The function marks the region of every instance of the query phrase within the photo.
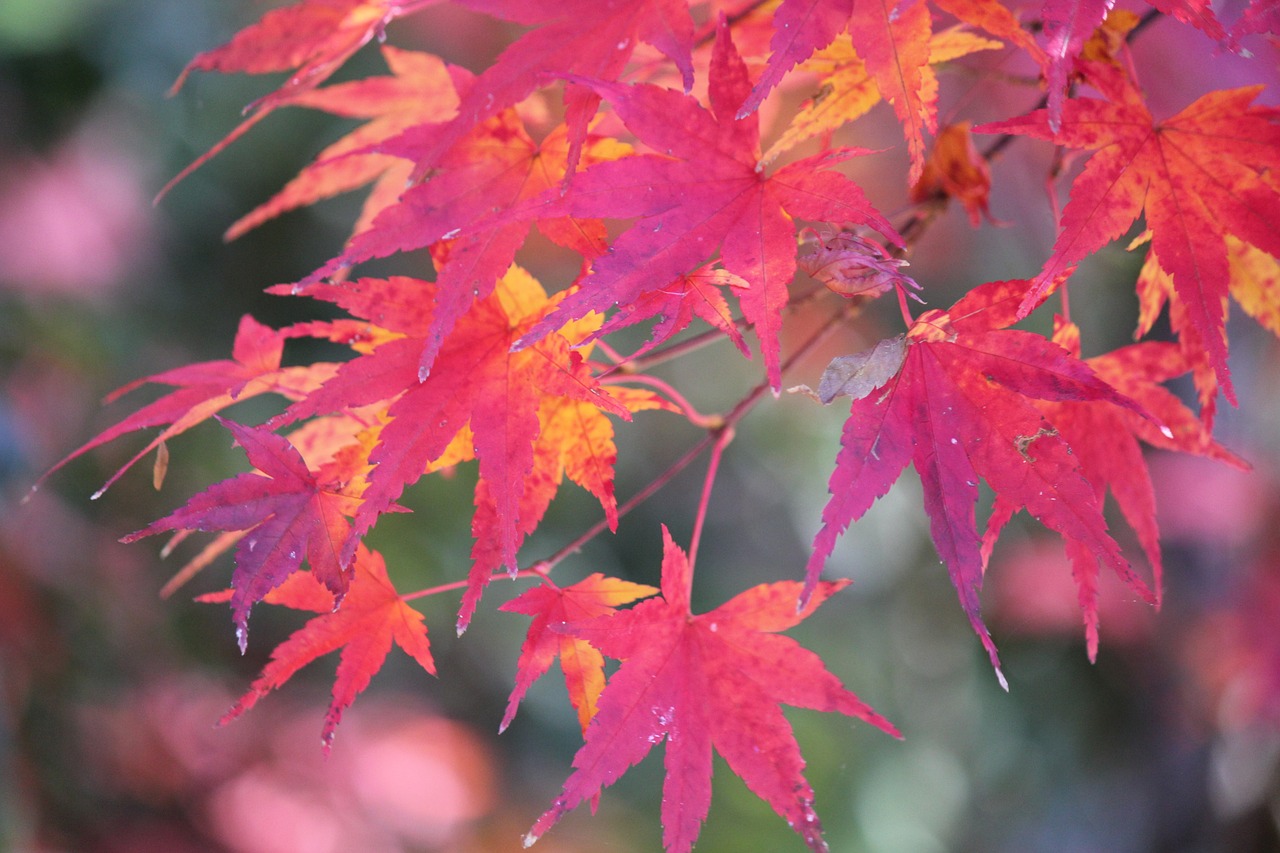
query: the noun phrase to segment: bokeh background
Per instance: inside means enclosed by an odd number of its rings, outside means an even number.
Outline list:
[[[242,106],[268,90],[265,80],[197,76],[173,99],[164,94],[191,55],[220,43],[270,5],[244,0],[0,0],[0,850],[279,853],[343,851],[512,851],[566,776],[580,736],[555,673],[538,685],[508,733],[496,735],[526,620],[494,610],[518,588],[495,583],[469,633],[455,640],[450,597],[423,600],[441,675],[432,680],[397,653],[345,717],[331,756],[322,758],[318,734],[336,659],[316,662],[230,727],[213,725],[304,615],[257,608],[252,646],[239,656],[226,610],[190,599],[227,583],[225,558],[167,602],[156,594],[183,555],[162,562],[155,545],[116,542],[242,465],[226,434],[210,423],[172,443],[173,464],[160,494],[143,464],[96,502],[88,498],[139,445],[135,436],[74,462],[32,495],[29,486],[59,458],[149,397],[100,408],[105,393],[138,377],[197,360],[224,358],[243,312],[275,326],[316,315],[314,306],[263,295],[264,286],[301,277],[335,252],[360,203],[347,197],[281,219],[226,245],[221,230],[272,193],[345,125],[298,109],[273,116],[153,207],[156,190],[233,125]],[[855,582],[793,633],[907,735],[902,743],[840,718],[791,711],[834,851],[1022,853],[1280,851],[1280,404],[1277,342],[1248,319],[1232,315],[1232,369],[1243,406],[1220,413],[1218,438],[1256,465],[1248,474],[1192,458],[1152,453],[1166,556],[1165,605],[1158,615],[1118,587],[1104,588],[1101,655],[1087,662],[1073,584],[1056,538],[1021,518],[998,548],[984,602],[1013,689],[1001,692],[932,550],[910,473],[842,542],[829,570]],[[708,609],[753,584],[798,576],[819,516],[844,414],[787,394],[752,413],[725,459],[700,556],[696,603]],[[937,306],[982,280],[1032,275],[1053,241],[1043,185],[1051,151],[1019,141],[996,166],[991,210],[1005,225],[972,230],[960,209],[947,212],[917,247],[911,270]],[[412,491],[413,516],[390,517],[374,537],[403,591],[451,581],[466,572],[471,482],[466,471]],[[1277,79],[1275,47],[1255,38],[1252,61],[1219,54],[1193,30],[1161,20],[1135,46],[1158,114],[1169,114],[1209,89]],[[662,522],[687,543],[703,472],[699,464],[557,571],[569,580],[596,570],[656,582]],[[657,754],[605,794],[597,817],[575,813],[538,843],[543,851],[660,850]],[[1130,287],[1139,260],[1118,249],[1089,260],[1073,283],[1073,312],[1086,331],[1086,356],[1127,342],[1137,314]],[[715,798],[699,851],[803,850],[803,844],[717,760]],[[490,61],[513,31],[485,18],[442,8],[391,26],[392,40],[478,69]],[[691,428],[654,414],[620,428],[619,495],[631,495],[699,437]],[[999,56],[944,81],[943,117],[996,118],[1035,101]],[[758,380],[758,368],[721,345],[663,370],[705,412],[727,408]],[[891,149],[859,175],[886,211],[903,204],[901,141],[883,107],[840,141]],[[566,494],[523,555],[548,554],[597,518],[583,494]],[[826,359],[898,331],[892,312],[876,313],[795,370],[794,381],[815,384]],[[355,57],[345,77],[381,71],[372,47]],[[249,423],[266,412],[250,407],[235,414]]]

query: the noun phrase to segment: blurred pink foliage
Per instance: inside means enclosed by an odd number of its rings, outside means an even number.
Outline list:
[[[1184,644],[1183,660],[1192,677],[1188,684],[1199,693],[1193,699],[1203,706],[1203,713],[1215,727],[1225,731],[1232,731],[1258,725],[1270,728],[1280,725],[1280,610],[1280,553],[1273,553],[1265,562],[1258,565],[1232,600],[1204,615],[1189,633]]]
[[[1225,582],[1218,598],[1206,602],[1188,627],[1179,644],[1179,660],[1187,675],[1184,685],[1185,700],[1211,729],[1228,733],[1255,727],[1273,730],[1280,726],[1280,587],[1280,485],[1274,470],[1263,464],[1247,475],[1217,466],[1196,466],[1191,459],[1168,459],[1152,470],[1157,482],[1182,499],[1172,502],[1170,514],[1161,518],[1170,538],[1198,549]]]
[[[1081,637],[1081,608],[1076,600],[1077,590],[1070,564],[1060,540],[1040,536],[1020,541],[1003,553],[998,567],[988,578],[992,620],[1003,633],[1027,636],[1054,636],[1072,639]],[[1106,645],[1116,647],[1151,639],[1155,615],[1150,607],[1110,570],[1099,574],[1098,610],[1100,629]]]
[[[125,153],[117,118],[90,119],[45,157],[17,151],[0,152],[0,287],[36,295],[101,299],[112,295],[149,254],[155,235],[147,187],[151,183],[135,157]]]
[[[481,851],[491,849],[482,823],[497,801],[494,758],[488,744],[468,726],[441,716],[411,697],[401,696],[371,697],[344,727],[342,746],[325,759],[315,745],[314,716],[308,704],[277,706],[248,724],[215,729],[211,724],[231,704],[231,695],[205,679],[169,676],[105,701],[81,706],[79,734],[88,771],[106,796],[147,804],[158,811],[178,810],[187,822],[196,830],[180,849],[203,849],[210,842],[239,853],[341,853],[392,853],[409,850]],[[160,820],[144,820],[115,828],[111,850],[156,850]]]
[[[1278,487],[1266,470],[1241,471],[1203,458],[1174,454],[1161,454],[1151,459],[1150,470],[1158,501],[1159,522],[1166,542],[1195,543],[1222,547],[1242,545],[1258,535],[1265,524],[1268,511],[1268,496]],[[1254,451],[1241,454],[1248,460],[1267,459],[1266,453]]]

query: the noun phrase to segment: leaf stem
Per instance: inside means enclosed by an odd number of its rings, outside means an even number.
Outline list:
[[[467,587],[470,579],[464,579],[400,595],[400,600],[409,601],[437,594]],[[493,577],[507,577],[513,579],[536,576],[548,581],[545,569],[539,564],[532,567],[521,570],[512,575],[503,568],[493,573]]]
[[[642,356],[627,358],[599,374],[597,378],[604,379],[616,372],[629,375],[639,373],[659,364],[700,349],[725,337],[721,330],[713,328],[679,341],[653,350]],[[740,329],[749,325],[744,318],[739,318],[734,322]]]
[[[669,397],[681,410],[690,423],[700,428],[711,430],[720,428],[723,424],[723,418],[718,415],[705,415],[699,412],[674,386],[662,379],[648,374],[637,374],[620,377],[614,381],[623,382],[632,382],[651,386],[657,389]]]
[[[612,365],[617,365],[627,360],[615,349],[601,338],[598,338],[591,343],[597,348],[608,358]]]

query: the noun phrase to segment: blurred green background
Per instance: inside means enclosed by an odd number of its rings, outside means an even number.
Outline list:
[[[156,594],[184,554],[163,563],[151,542],[126,547],[116,542],[243,464],[224,432],[210,423],[172,442],[173,465],[159,494],[144,463],[96,502],[88,497],[142,442],[131,436],[75,462],[24,501],[32,482],[66,453],[134,409],[135,401],[99,408],[105,393],[133,379],[196,360],[225,358],[243,312],[274,326],[316,316],[315,306],[263,295],[266,285],[297,279],[333,255],[360,202],[346,197],[271,223],[228,245],[221,230],[274,191],[346,126],[297,109],[274,115],[152,208],[156,190],[234,125],[242,106],[268,90],[266,80],[195,76],[176,98],[164,94],[186,61],[249,23],[266,5],[222,0],[0,0],[0,851],[512,851],[566,778],[580,735],[555,672],[538,685],[507,734],[496,736],[526,621],[494,608],[525,587],[495,583],[465,637],[453,638],[454,598],[423,600],[441,677],[431,680],[397,652],[345,717],[331,757],[321,759],[318,735],[336,658],[319,660],[229,728],[213,726],[303,615],[258,607],[249,654],[238,656],[226,610],[189,600],[228,581],[226,558],[168,602]],[[884,853],[1138,853],[1279,851],[1280,514],[1277,343],[1246,319],[1232,318],[1232,368],[1243,407],[1221,413],[1219,439],[1256,463],[1251,475],[1192,459],[1152,454],[1167,559],[1165,608],[1157,616],[1117,587],[1105,587],[1100,660],[1087,663],[1072,580],[1056,540],[1021,518],[998,548],[984,603],[1013,689],[1001,692],[930,545],[911,474],[844,538],[828,570],[855,583],[792,633],[906,734],[902,743],[838,717],[791,711],[833,850]],[[695,606],[708,609],[755,583],[798,577],[825,498],[843,414],[786,394],[752,413],[725,458],[700,554]],[[984,279],[1032,274],[1053,240],[1041,189],[1049,152],[1019,143],[996,167],[992,212],[1015,225],[971,231],[961,210],[950,210],[917,247],[912,269],[935,307]],[[403,591],[454,580],[465,574],[472,484],[466,472],[413,490],[414,515],[389,517],[373,537]],[[567,582],[596,570],[656,583],[663,522],[687,545],[703,471],[700,463],[557,571]],[[605,793],[598,817],[574,813],[537,844],[542,851],[644,851],[660,849],[658,754]],[[1206,89],[1275,77],[1275,50],[1258,43],[1253,64],[1218,55],[1193,64],[1176,57],[1213,50],[1196,32],[1162,20],[1138,47],[1140,67],[1163,69],[1159,97],[1173,111]],[[1086,263],[1071,290],[1088,355],[1124,344],[1132,330],[1134,258],[1117,249]],[[715,798],[699,851],[803,850],[801,841],[716,760]],[[395,44],[431,49],[475,69],[490,61],[512,31],[482,17],[435,10],[390,28]],[[618,492],[625,500],[699,437],[690,427],[652,413],[620,427]],[[723,410],[758,381],[758,368],[721,345],[664,371],[704,412]],[[522,556],[548,554],[596,520],[599,507],[568,489]],[[793,381],[814,384],[826,359],[898,331],[891,311],[874,316],[798,368]],[[858,129],[858,145],[902,147],[884,114]],[[896,173],[879,165],[862,175],[887,211],[902,201],[879,175]],[[972,109],[964,76],[944,84],[944,110]],[[377,52],[366,48],[343,75],[379,73]],[[249,423],[266,413],[252,406],[234,413]]]

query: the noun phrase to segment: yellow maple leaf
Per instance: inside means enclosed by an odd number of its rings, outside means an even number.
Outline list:
[[[850,36],[845,32],[801,65],[800,69],[817,75],[819,82],[818,92],[804,104],[788,128],[763,156],[762,163],[767,164],[784,152],[807,140],[829,133],[865,114],[881,100],[881,92],[863,60],[854,49]],[[934,66],[978,51],[995,49],[1003,46],[1002,42],[974,34],[961,27],[954,27],[934,34],[930,40],[929,63]]]

